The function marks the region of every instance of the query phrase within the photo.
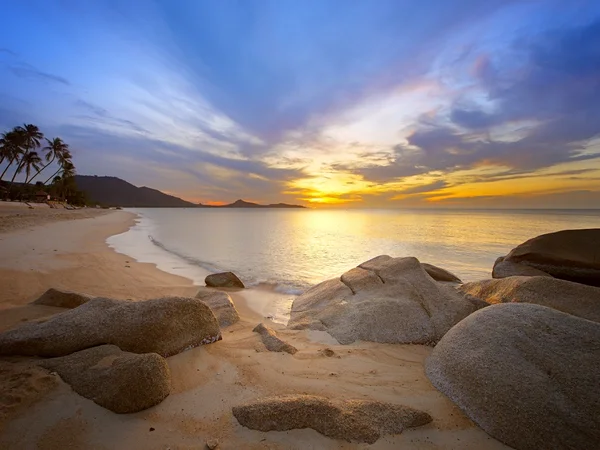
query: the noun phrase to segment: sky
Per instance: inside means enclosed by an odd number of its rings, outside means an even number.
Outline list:
[[[0,130],[24,123],[36,123],[48,137],[60,137],[71,146],[78,173],[115,176],[196,202],[217,204],[243,198],[250,201],[295,203],[315,207],[362,208],[600,208],[600,3],[596,0],[416,0],[1,0],[3,23],[0,29]]]

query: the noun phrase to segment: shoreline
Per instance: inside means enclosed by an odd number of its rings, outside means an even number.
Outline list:
[[[172,253],[158,245],[152,243],[152,237],[144,227],[150,223],[142,224],[143,216],[133,211],[124,211],[135,215],[134,221],[128,229],[122,232],[113,234],[105,239],[107,246],[117,253],[126,255],[137,262],[152,264],[157,270],[187,279],[196,286],[203,287],[205,277],[213,272],[199,265],[192,264],[182,257]],[[277,285],[259,283],[247,285],[245,289],[227,292],[239,302],[244,302],[244,306],[251,309],[255,314],[260,315],[263,319],[286,325],[289,319],[289,311],[293,299],[297,295],[279,291]]]
[[[433,349],[423,345],[380,344],[369,342],[340,345],[326,333],[306,330],[289,330],[280,324],[268,323],[282,339],[297,347],[295,355],[268,351],[257,334],[252,331],[257,324],[268,320],[248,306],[248,292],[261,300],[262,292],[250,289],[230,293],[240,316],[239,322],[221,329],[223,340],[166,358],[171,374],[171,393],[161,404],[140,412],[126,415],[115,414],[80,396],[58,377],[49,388],[40,392],[36,375],[23,382],[21,389],[0,382],[0,448],[81,449],[201,449],[209,439],[218,439],[222,448],[275,449],[363,449],[366,445],[330,439],[310,429],[296,429],[284,432],[258,432],[242,427],[232,415],[232,408],[246,402],[275,395],[308,394],[340,399],[370,399],[405,405],[428,412],[434,419],[430,424],[383,437],[370,447],[374,449],[477,449],[504,450],[508,448],[477,427],[447,398],[431,385],[423,370],[423,363]],[[132,212],[113,211],[91,218],[49,223],[43,226],[0,234],[0,331],[15,327],[26,321],[43,320],[66,310],[27,304],[51,286],[88,294],[136,301],[163,296],[194,296],[197,288],[191,280],[162,271],[153,264],[138,262],[109,248],[104,240],[114,233],[126,231],[136,220]],[[9,358],[0,359],[0,373],[13,364]],[[325,349],[331,350],[331,356],[324,354]]]

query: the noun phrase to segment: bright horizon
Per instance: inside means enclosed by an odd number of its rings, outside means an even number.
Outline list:
[[[48,138],[59,136],[70,145],[78,173],[117,176],[137,186],[145,185],[196,203],[230,203],[239,198],[260,203],[291,203],[314,207],[366,208],[593,209],[600,204],[600,3],[592,1],[437,1],[415,2],[388,0],[373,2],[310,1],[195,2],[158,0],[119,2],[104,0],[84,4],[74,1],[14,1],[2,6],[7,19],[0,30],[0,132],[24,123],[36,123]],[[23,38],[23,23],[27,23],[27,39]]]

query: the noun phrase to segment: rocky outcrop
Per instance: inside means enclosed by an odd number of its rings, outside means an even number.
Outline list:
[[[93,401],[103,407],[117,413],[133,413],[146,409],[159,403],[170,394],[170,372],[168,364],[164,358],[155,353],[137,354],[124,352],[114,345],[103,345],[83,350],[67,356],[40,361],[39,365],[56,373],[80,395]]]
[[[503,269],[504,263],[516,263],[522,266],[528,266],[560,279],[596,286],[600,286],[600,228],[595,229],[567,230],[542,235],[529,240],[513,249],[502,261],[497,261],[498,270],[495,268],[496,277],[500,277],[505,273],[512,275],[529,275],[529,273],[516,273],[512,270]]]
[[[416,258],[392,258],[388,256],[380,256],[364,263],[342,275],[340,279],[332,279],[316,285],[294,300],[288,327],[294,329],[312,329],[326,331],[344,345],[359,340],[387,343],[416,343],[423,344],[437,341],[456,323],[474,311],[476,307],[451,286],[436,282],[429,276]]]
[[[423,268],[434,280],[442,282],[462,283],[461,279],[452,273],[442,268],[426,263],[421,263]]]
[[[42,323],[27,323],[17,328],[0,334],[0,355],[15,355],[53,357],[67,355],[91,347],[104,344],[113,344],[125,351],[136,353],[157,353],[163,356],[168,356],[181,352],[187,348],[218,341],[221,337],[218,322],[209,307],[201,301],[191,298],[169,297],[138,302],[124,301],[101,298],[94,299],[78,307],[54,316]]]
[[[225,272],[208,275],[205,279],[205,284],[209,287],[216,287],[239,288],[245,288],[245,286],[241,280],[232,272]]]
[[[285,431],[295,429],[310,428],[330,438],[371,444],[376,442],[382,435],[402,433],[404,429],[425,425],[433,420],[427,413],[405,406],[365,400],[332,401],[322,397],[307,395],[293,395],[268,398],[233,408],[233,414],[241,425],[251,429],[265,432],[270,431]]]
[[[58,307],[70,309],[75,308],[84,304],[93,299],[94,297],[84,294],[77,293],[75,292],[50,288],[44,294],[34,301],[32,303],[36,305],[40,305]]]
[[[549,307],[557,310],[600,323],[600,288],[548,277],[515,277],[479,281],[465,284],[459,288],[463,293],[473,296],[490,304],[515,302],[516,303],[531,303]]]
[[[265,326],[264,324],[260,323],[253,330],[253,332],[260,333],[262,341],[267,349],[274,352],[286,352],[294,355],[297,351],[295,347],[287,343],[279,338],[274,330]]]
[[[238,313],[230,296],[226,292],[220,291],[214,289],[201,287],[195,297],[207,304],[216,317],[221,327],[227,327],[237,322],[240,318]]]
[[[596,449],[600,437],[600,324],[538,305],[511,303],[490,306],[474,313],[456,325],[442,338],[426,361],[426,373],[432,384],[459,406],[472,420],[493,437],[518,450],[559,449]]]

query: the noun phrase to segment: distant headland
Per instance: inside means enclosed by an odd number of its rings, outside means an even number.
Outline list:
[[[89,202],[104,206],[119,207],[157,207],[180,208],[305,208],[304,206],[281,203],[264,205],[245,201],[240,199],[232,203],[223,205],[210,205],[193,203],[148,187],[138,187],[126,181],[116,177],[104,176],[76,175],[74,179],[78,189],[84,192]]]

